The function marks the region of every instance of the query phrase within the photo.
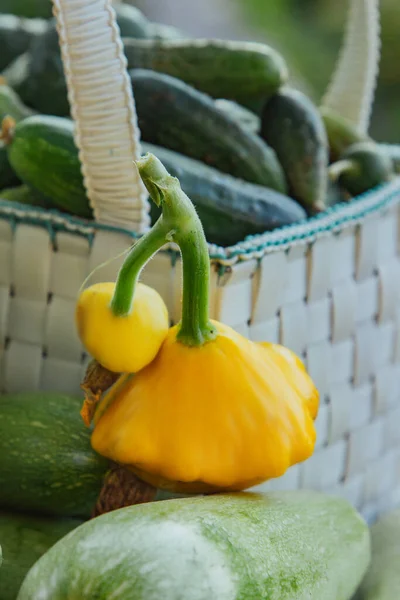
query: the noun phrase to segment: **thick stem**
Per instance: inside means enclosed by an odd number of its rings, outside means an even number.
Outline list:
[[[198,346],[215,338],[216,332],[209,318],[209,293],[210,265],[207,245],[202,225],[193,205],[181,188],[178,180],[170,176],[160,161],[153,154],[148,154],[138,161],[138,166],[141,177],[152,198],[162,207],[162,220],[168,231],[169,240],[177,243],[181,250],[183,265],[183,282],[182,317],[177,338],[187,346]]]
[[[347,173],[351,173],[355,175],[359,174],[359,169],[357,165],[354,160],[348,159],[342,159],[329,166],[328,170],[328,174],[331,181],[335,182],[339,179],[342,174]]]
[[[114,315],[121,317],[127,316],[131,312],[134,293],[136,284],[141,271],[145,265],[158,250],[168,242],[168,227],[162,215],[149,232],[142,237],[134,246],[127,256],[119,271],[113,297],[111,303],[111,309]]]

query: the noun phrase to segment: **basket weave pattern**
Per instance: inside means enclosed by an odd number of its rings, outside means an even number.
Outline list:
[[[243,253],[227,249],[225,261],[210,247],[212,262],[211,285],[211,314],[253,340],[266,340],[283,343],[302,357],[321,394],[321,407],[317,421],[318,439],[316,452],[308,461],[289,470],[286,475],[263,485],[263,489],[315,488],[344,495],[369,518],[400,501],[400,181],[392,189],[392,200],[386,207],[372,212],[320,236],[309,236],[281,247],[268,244],[277,232],[256,237],[250,244],[258,251]],[[0,279],[1,388],[3,392],[41,389],[77,393],[88,361],[75,332],[74,315],[76,297],[83,280],[94,268],[123,251],[132,243],[132,233],[100,229],[81,222],[81,227],[59,216],[48,216],[40,226],[22,210],[14,209],[12,219],[5,202],[0,208]],[[173,248],[157,254],[143,272],[142,280],[159,291],[168,305],[172,321],[179,321],[181,304],[181,267],[179,254]],[[122,256],[95,272],[90,282],[114,280],[121,261]],[[368,196],[380,206],[380,198],[389,195],[389,185]],[[259,250],[259,240],[264,240],[264,251]]]

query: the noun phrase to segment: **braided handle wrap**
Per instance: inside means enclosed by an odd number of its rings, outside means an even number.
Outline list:
[[[53,0],[53,12],[56,19],[72,117],[75,124],[75,141],[78,148],[86,190],[96,221],[104,224],[128,228],[138,233],[144,231],[149,223],[147,194],[133,160],[137,160],[141,154],[139,132],[135,105],[115,13],[110,0]]]
[[[350,0],[346,29],[342,47],[331,81],[322,100],[322,106],[333,110],[354,123],[361,133],[367,133],[369,125],[379,68],[380,54],[380,23],[379,0]]]

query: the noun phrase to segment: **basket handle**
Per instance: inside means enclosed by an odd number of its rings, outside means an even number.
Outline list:
[[[149,223],[149,207],[146,192],[133,161],[138,159],[141,153],[139,128],[131,85],[126,68],[127,64],[114,9],[111,5],[111,0],[52,0],[57,26],[72,115],[75,125],[75,141],[78,148],[86,190],[96,221],[110,225],[128,228],[138,233],[144,232]]]
[[[329,85],[322,100],[322,106],[333,110],[349,120],[363,133],[367,133],[369,125],[379,68],[380,54],[380,23],[379,0],[349,0],[349,8],[344,39],[334,72]]]

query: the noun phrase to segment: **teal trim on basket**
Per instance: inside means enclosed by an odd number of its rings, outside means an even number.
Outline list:
[[[338,233],[347,227],[353,226],[361,222],[365,218],[375,213],[379,213],[400,202],[400,177],[396,177],[392,182],[380,186],[367,192],[348,203],[341,203],[312,218],[262,234],[249,236],[243,241],[233,246],[225,248],[209,244],[210,259],[226,266],[253,258],[258,259],[267,253],[288,249],[294,245],[311,243],[320,237]],[[83,236],[91,242],[96,231],[109,231],[126,235],[135,240],[141,236],[132,231],[117,227],[100,224],[65,214],[54,209],[50,210],[9,201],[2,200],[0,191],[0,219],[10,221],[12,228],[19,223],[31,224],[47,228],[53,242],[58,231],[68,232]],[[167,245],[166,250],[177,256],[176,247]]]

